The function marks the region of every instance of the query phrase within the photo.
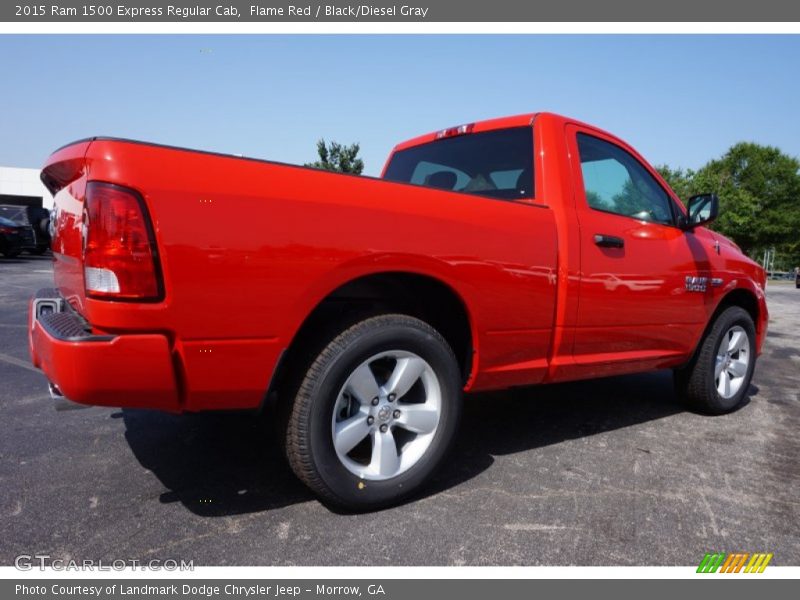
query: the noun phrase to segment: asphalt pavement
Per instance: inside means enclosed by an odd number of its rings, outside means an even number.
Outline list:
[[[193,560],[195,565],[691,565],[710,551],[772,552],[774,565],[800,565],[800,291],[787,284],[769,284],[770,331],[746,404],[732,415],[708,417],[686,412],[674,399],[670,374],[666,371],[467,397],[462,431],[446,465],[424,496],[399,507],[364,515],[336,513],[319,502],[294,478],[262,421],[246,414],[167,415],[149,411],[96,408],[55,412],[43,376],[29,364],[26,333],[27,298],[38,288],[52,286],[49,258],[24,256],[0,261],[0,562],[8,566],[19,554],[44,554],[67,560]]]

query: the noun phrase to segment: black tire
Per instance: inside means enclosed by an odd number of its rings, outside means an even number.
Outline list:
[[[749,313],[740,307],[732,306],[725,309],[718,315],[711,328],[701,342],[692,361],[685,367],[675,371],[675,388],[680,399],[692,410],[709,415],[719,415],[728,413],[738,408],[742,403],[747,395],[756,362],[755,345],[756,336],[754,323]],[[727,398],[720,394],[717,389],[715,371],[718,351],[727,333],[735,326],[742,327],[747,337],[749,359],[744,379],[736,393]]]
[[[15,250],[11,251],[6,251],[2,253],[5,258],[15,258],[19,256],[21,254],[21,250]]]
[[[373,510],[400,502],[419,490],[441,463],[453,441],[461,413],[461,374],[452,349],[439,333],[423,321],[405,315],[387,314],[365,319],[348,328],[333,339],[314,359],[301,382],[290,411],[286,428],[286,453],[293,471],[310,489],[326,502],[348,510]],[[354,474],[339,460],[333,442],[332,419],[339,394],[351,374],[362,364],[381,352],[408,351],[428,363],[441,389],[441,404],[438,424],[426,449],[411,467],[391,478],[374,481]]]

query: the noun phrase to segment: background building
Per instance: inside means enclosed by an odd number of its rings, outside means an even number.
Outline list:
[[[40,169],[30,168],[0,167],[0,204],[9,204],[40,207],[50,210],[53,205],[52,196],[39,179]]]

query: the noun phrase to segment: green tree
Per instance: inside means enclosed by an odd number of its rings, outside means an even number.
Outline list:
[[[691,188],[692,182],[695,172],[690,169],[685,170],[680,168],[673,169],[667,165],[660,165],[655,168],[682,201],[685,203],[692,194]]]
[[[796,248],[800,229],[800,161],[783,153],[778,148],[750,143],[738,143],[719,159],[711,161],[698,171],[692,181],[696,193],[702,191],[714,191],[720,196],[721,212],[716,226],[719,231],[733,239],[751,256],[756,256],[766,248],[774,246],[781,254]]]
[[[321,138],[317,143],[317,151],[319,158],[316,162],[306,163],[304,166],[327,170],[330,171],[360,175],[362,173],[364,166],[363,160],[357,156],[361,146],[357,143],[345,146],[335,142],[328,144]]]
[[[660,173],[685,203],[692,194],[716,192],[720,199],[720,217],[710,226],[735,241],[751,258],[760,259],[764,249],[774,247],[777,252],[776,268],[787,269],[800,264],[800,161],[782,152],[777,148],[748,142],[734,144],[721,158],[710,161],[697,171],[674,169],[667,166],[657,167]]]

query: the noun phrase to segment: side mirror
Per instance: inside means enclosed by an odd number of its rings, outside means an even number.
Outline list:
[[[692,196],[689,200],[687,206],[687,216],[684,220],[683,229],[691,229],[711,222],[716,219],[719,213],[719,200],[716,194],[710,193]]]

